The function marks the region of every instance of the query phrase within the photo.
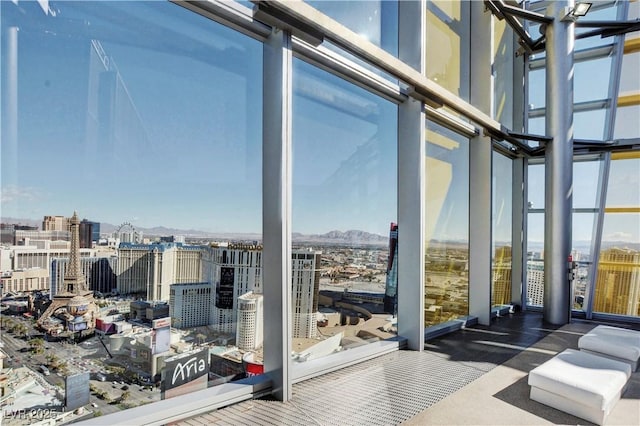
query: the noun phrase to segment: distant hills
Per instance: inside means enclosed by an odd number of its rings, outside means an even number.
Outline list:
[[[349,230],[345,231],[333,230],[323,234],[304,234],[296,232],[292,233],[292,241],[297,242],[309,242],[317,244],[364,244],[383,245],[388,244],[388,236],[384,236],[359,230]],[[132,224],[136,231],[142,232],[143,237],[156,237],[176,235],[180,235],[189,238],[253,241],[262,239],[262,235],[255,233],[231,233],[209,232],[191,229],[187,230],[161,226],[149,228],[138,227]],[[2,222],[7,223],[41,227],[42,221],[18,218],[3,217]],[[101,234],[111,234],[117,230],[121,225],[116,225],[100,222],[100,229]]]
[[[292,233],[292,241],[297,242],[328,243],[361,244],[383,245],[388,244],[388,237],[359,230],[354,230],[342,231],[334,230],[323,234],[313,234],[309,235],[298,233]]]
[[[334,230],[321,234],[304,234],[296,232],[292,233],[292,241],[319,244],[344,244],[387,245],[390,237],[359,230],[349,230],[345,231]],[[262,235],[257,233],[235,233],[209,232],[191,229],[187,230],[160,226],[149,228],[138,227],[133,224],[136,230],[142,232],[144,237],[156,237],[176,235],[184,236],[188,238],[220,240],[257,241],[262,240]],[[5,217],[0,219],[4,223],[37,226],[39,230],[42,225],[42,220]],[[603,241],[602,248],[619,247],[640,250],[640,243],[619,241]],[[574,241],[575,249],[585,253],[589,252],[591,241]],[[101,223],[101,234],[111,234],[121,226],[107,223]],[[545,246],[540,242],[529,242],[529,251],[541,251]],[[450,242],[446,244],[462,243],[463,242]]]

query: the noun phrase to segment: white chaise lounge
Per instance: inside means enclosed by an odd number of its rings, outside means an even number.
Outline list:
[[[579,339],[578,344],[580,350],[626,362],[630,365],[633,371],[637,370],[640,357],[640,332],[617,327],[599,325],[583,336]]]
[[[631,375],[631,368],[627,363],[573,349],[568,349],[530,371],[528,378],[528,383],[531,387],[530,394],[531,399],[589,421],[601,425],[619,400]]]

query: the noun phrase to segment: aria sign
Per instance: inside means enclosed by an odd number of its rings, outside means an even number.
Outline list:
[[[187,356],[167,362],[164,371],[164,378],[162,382],[162,391],[169,390],[190,382],[204,375],[208,374],[209,369],[208,360],[208,350],[204,350],[195,354],[191,354]]]

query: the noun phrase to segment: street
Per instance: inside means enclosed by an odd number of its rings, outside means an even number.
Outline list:
[[[98,415],[103,415],[155,401],[160,400],[160,393],[158,389],[149,390],[137,384],[129,383],[124,375],[119,375],[114,373],[105,361],[110,357],[96,336],[87,339],[77,344],[64,341],[51,341],[39,331],[34,328],[35,323],[32,319],[2,314],[3,326],[1,333],[2,350],[8,355],[4,362],[4,369],[24,367],[29,368],[37,378],[57,387],[60,396],[63,401],[65,385],[63,373],[50,368],[51,373],[47,376],[41,373],[40,366],[48,365],[52,355],[62,363],[66,363],[66,372],[70,375],[85,372],[90,372],[90,387],[91,391],[90,404],[84,408],[91,411]],[[7,320],[24,325],[27,331],[24,336],[9,332],[5,326]],[[36,337],[44,338],[44,351],[39,354],[33,353],[29,344],[29,340]],[[105,380],[98,380],[98,373],[102,374]]]

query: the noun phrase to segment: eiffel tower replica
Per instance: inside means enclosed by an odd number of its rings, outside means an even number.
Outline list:
[[[52,325],[51,316],[62,317],[67,320],[62,332],[70,331],[68,323],[75,318],[83,316],[87,317],[87,329],[93,329],[95,326],[95,319],[97,311],[97,307],[93,298],[93,292],[87,288],[87,282],[81,268],[80,259],[79,226],[81,224],[75,211],[70,221],[71,244],[69,261],[66,267],[61,288],[56,295],[49,306],[41,316],[38,321],[38,325],[50,334],[54,327],[59,328],[58,324]]]

